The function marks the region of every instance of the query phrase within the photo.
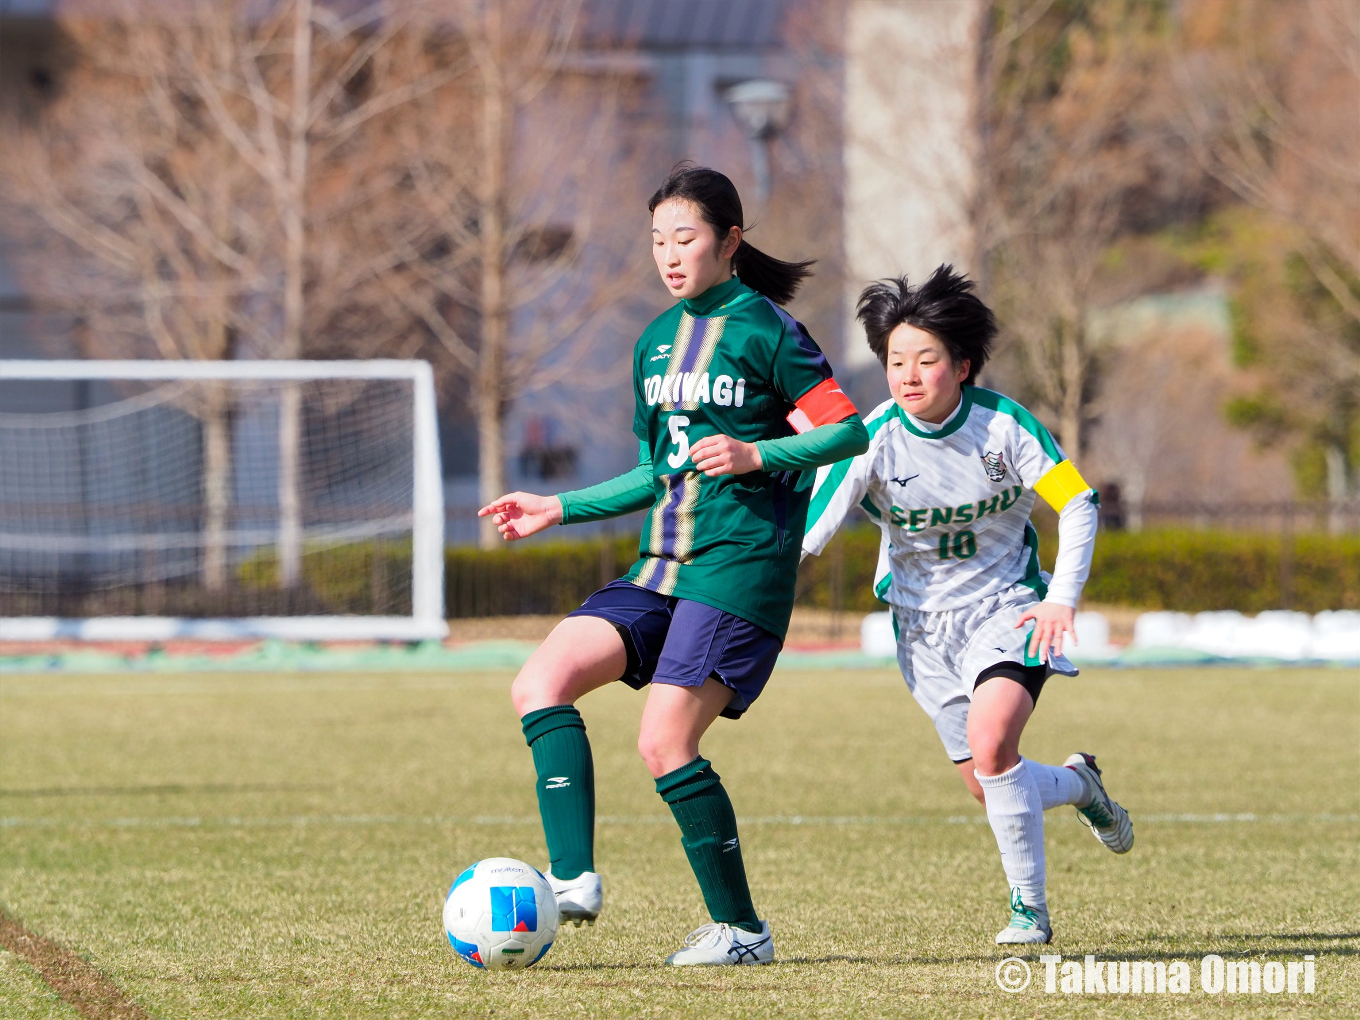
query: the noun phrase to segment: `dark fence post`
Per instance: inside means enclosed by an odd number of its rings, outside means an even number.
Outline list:
[[[829,599],[831,614],[830,638],[834,641],[840,639],[841,621],[844,605],[844,577],[845,543],[843,535],[838,534],[831,543],[829,570]]]

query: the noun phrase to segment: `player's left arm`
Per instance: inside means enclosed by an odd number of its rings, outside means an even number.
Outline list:
[[[1084,479],[1074,465],[1046,434],[1036,439],[1039,450],[1033,456],[1020,458],[1020,463],[1034,471],[1035,465],[1043,472],[1031,487],[1059,513],[1059,545],[1052,576],[1045,599],[1021,616],[1018,626],[1034,620],[1029,652],[1046,662],[1051,647],[1061,654],[1065,636],[1071,634],[1073,645],[1078,641],[1074,625],[1075,610],[1091,567],[1098,524],[1099,495]]]

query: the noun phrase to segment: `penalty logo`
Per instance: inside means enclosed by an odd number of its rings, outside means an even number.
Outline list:
[[[545,788],[549,790],[565,788],[570,786],[570,781],[568,777],[548,777]]]

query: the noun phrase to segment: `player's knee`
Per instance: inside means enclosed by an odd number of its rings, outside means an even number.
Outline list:
[[[685,742],[664,731],[655,731],[645,728],[639,733],[638,751],[653,778],[658,778],[686,764],[697,755]]]
[[[567,696],[567,686],[558,677],[534,668],[534,664],[530,663],[523,668],[512,683],[511,698],[515,711],[521,718],[532,711],[557,705],[571,703],[571,699]]]
[[[969,746],[973,753],[974,768],[983,775],[997,775],[1007,770],[1010,766],[1006,764],[1008,752],[1005,742],[1000,735],[994,734],[982,730],[976,733],[969,733]]]
[[[658,734],[652,733],[644,729],[639,735],[637,746],[638,752],[652,776],[663,775],[664,771],[657,771],[666,756],[666,743]]]
[[[522,717],[534,710],[537,692],[531,678],[526,678],[524,671],[521,671],[512,683],[510,694],[513,706],[518,716]]]

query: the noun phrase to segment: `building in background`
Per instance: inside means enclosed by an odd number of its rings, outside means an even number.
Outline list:
[[[862,0],[847,6],[845,27],[844,146],[845,172],[844,214],[847,279],[846,306],[850,310],[863,281],[904,274],[917,281],[946,261],[975,276],[978,270],[970,219],[974,185],[977,46],[985,7],[983,0]],[[865,344],[852,343],[846,346],[846,361],[856,369],[877,364]]]
[[[506,427],[506,462],[510,487],[568,489],[615,474],[634,463],[627,357],[638,330],[666,304],[646,254],[645,192],[681,159],[715,167],[732,177],[744,197],[751,241],[781,258],[817,258],[817,274],[790,308],[830,354],[844,383],[863,412],[886,397],[886,386],[853,318],[854,299],[867,280],[904,272],[917,280],[943,261],[982,277],[973,231],[979,56],[988,0],[856,0],[846,4],[804,0],[584,0],[579,29],[584,45],[572,72],[629,80],[644,100],[631,109],[622,136],[600,142],[636,157],[641,182],[631,182],[610,213],[638,225],[638,284],[576,375],[511,406]],[[1170,409],[1135,436],[1123,405],[1094,427],[1087,455],[1088,475],[1152,497],[1174,494],[1185,499],[1244,498],[1261,491],[1287,492],[1288,476],[1280,453],[1263,454],[1225,423],[1216,406],[1231,389],[1232,370],[1224,291],[1195,283],[1191,306],[1219,310],[1193,322],[1194,343],[1165,344],[1168,304],[1105,311],[1096,331],[1116,321],[1111,360],[1132,379],[1139,370],[1158,380],[1185,370],[1184,356],[1213,362],[1213,393],[1187,416],[1184,393],[1160,390],[1157,400]],[[0,0],[0,98],[37,97],[60,86],[62,49],[54,18],[60,0]],[[71,352],[71,320],[38,308],[6,266],[5,238],[0,237],[0,357],[52,356]],[[474,418],[462,399],[450,393],[440,411],[451,541],[475,541],[476,451]],[[772,103],[768,122],[755,122],[732,102],[740,94]],[[71,408],[79,395],[53,393],[41,398]],[[1194,450],[1184,430],[1162,425],[1193,418]],[[1006,389],[1014,381],[993,373],[988,382]],[[35,396],[0,393],[3,404]]]

